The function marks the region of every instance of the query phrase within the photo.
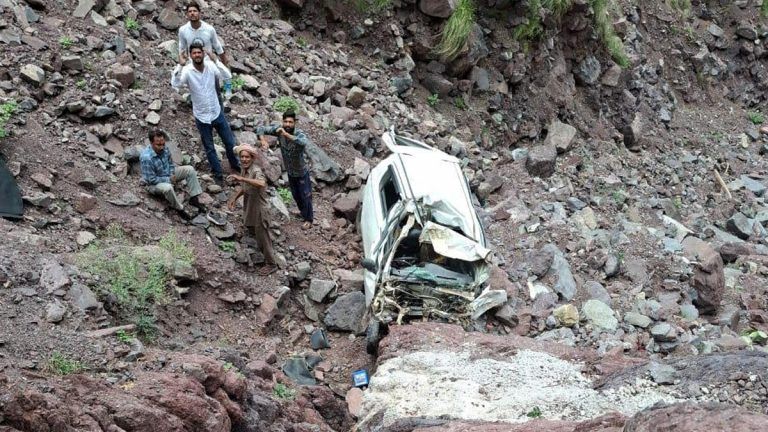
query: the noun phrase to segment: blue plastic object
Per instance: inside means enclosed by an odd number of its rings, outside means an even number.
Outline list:
[[[353,372],[353,382],[355,387],[361,387],[368,386],[369,381],[367,370],[358,370]]]

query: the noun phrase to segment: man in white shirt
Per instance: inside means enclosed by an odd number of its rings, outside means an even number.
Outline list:
[[[179,40],[178,44],[179,58],[179,64],[183,66],[187,61],[187,54],[190,46],[194,40],[198,39],[202,41],[207,52],[212,52],[216,54],[224,65],[229,66],[228,58],[222,43],[219,39],[214,27],[200,19],[201,15],[199,4],[193,0],[188,3],[186,7],[186,15],[189,22],[179,28],[178,32]]]
[[[207,56],[202,41],[196,40],[190,45],[189,54],[193,61],[183,66],[177,65],[173,71],[171,85],[177,89],[184,85],[189,88],[193,106],[193,115],[210,165],[217,183],[223,184],[223,171],[214,146],[213,137],[213,129],[215,128],[225,147],[227,158],[232,170],[239,172],[240,168],[239,161],[233,150],[236,140],[218,100],[215,84],[216,79],[226,80],[232,77],[230,71],[208,51]]]

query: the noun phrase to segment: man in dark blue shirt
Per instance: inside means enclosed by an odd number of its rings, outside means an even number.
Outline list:
[[[259,137],[263,148],[267,150],[270,146],[263,135],[269,135],[276,136],[280,147],[284,166],[287,172],[292,195],[298,207],[304,221],[303,228],[308,229],[313,224],[313,212],[311,190],[311,182],[305,158],[305,149],[309,142],[307,135],[301,130],[295,128],[296,122],[296,114],[289,111],[282,115],[282,125],[262,126],[256,128],[256,133]]]
[[[140,155],[142,178],[148,192],[154,195],[162,195],[184,218],[188,218],[192,215],[185,211],[184,206],[175,193],[174,186],[182,181],[186,182],[187,190],[190,196],[189,203],[204,212],[207,210],[204,205],[199,202],[199,196],[202,192],[195,168],[188,166],[175,167],[171,158],[170,152],[166,147],[167,134],[159,128],[149,132],[150,145],[143,149]]]

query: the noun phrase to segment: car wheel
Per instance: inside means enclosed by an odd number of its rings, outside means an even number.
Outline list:
[[[388,328],[387,324],[383,323],[376,319],[372,319],[369,323],[366,332],[366,350],[368,354],[376,356],[378,352],[378,347],[381,340],[388,332]]]

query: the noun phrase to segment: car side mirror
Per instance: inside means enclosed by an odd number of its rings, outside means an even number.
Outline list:
[[[363,259],[361,264],[363,268],[372,273],[376,273],[377,271],[377,266],[374,260],[373,260],[369,258],[365,258],[367,259]]]

